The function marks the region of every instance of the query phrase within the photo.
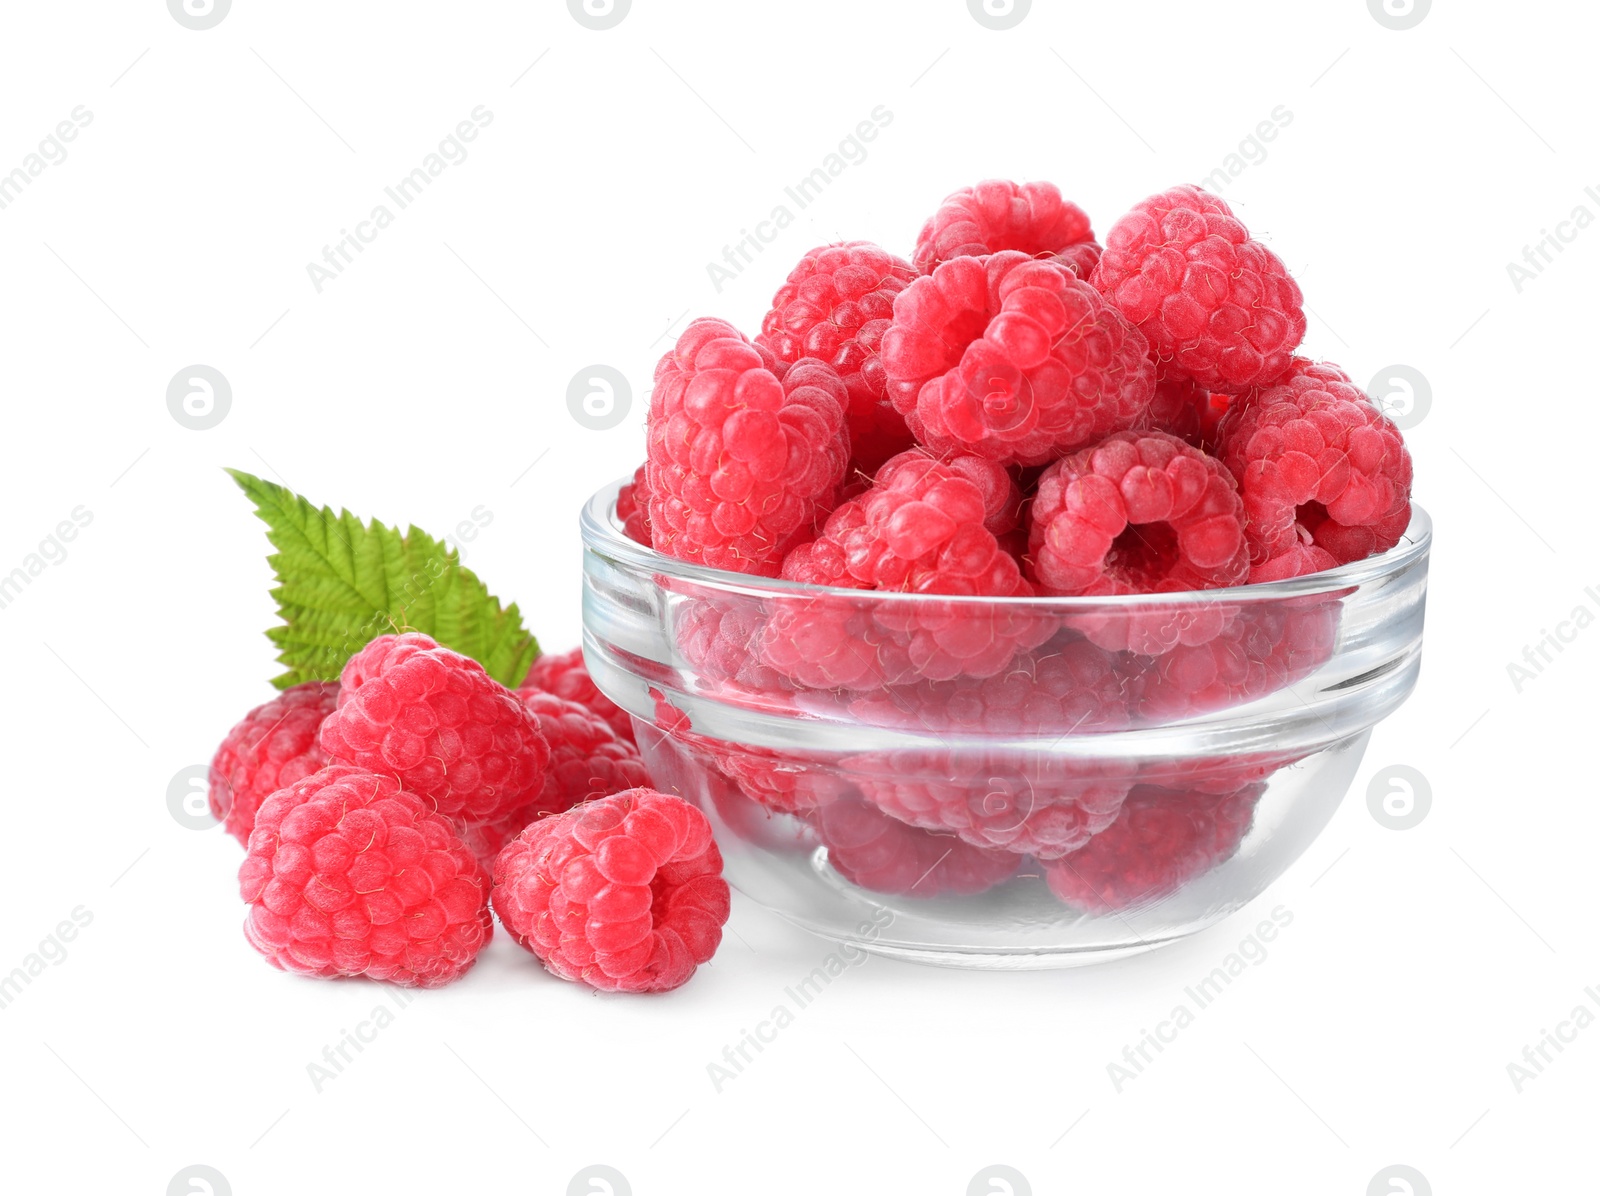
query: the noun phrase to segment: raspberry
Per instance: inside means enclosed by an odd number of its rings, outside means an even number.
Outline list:
[[[915,452],[893,458],[880,470],[876,483],[866,494],[841,506],[829,519],[820,538],[796,549],[785,559],[782,577],[811,584],[929,593],[1011,596],[1024,587],[1014,562],[1001,551],[987,522],[999,517],[1010,500],[1003,472],[973,462],[978,471],[994,475],[987,493],[967,470]]]
[[[674,627],[678,651],[705,679],[744,689],[752,693],[774,696],[794,688],[794,683],[765,662],[753,648],[768,624],[761,604],[749,597],[707,593],[700,587],[694,587],[691,596],[676,607]]]
[[[843,765],[866,798],[884,812],[910,825],[941,832],[952,832],[971,845],[1052,859],[1080,848],[1094,834],[1112,824],[1134,780],[1134,765],[1113,760],[1076,761],[1026,758],[999,750],[983,753],[908,749],[846,758]]]
[[[544,782],[550,751],[534,717],[512,692],[488,676],[479,663],[442,647],[425,634],[408,633],[377,637],[345,663],[337,708],[322,724],[321,745],[337,761],[392,777],[408,791],[430,802],[436,812],[464,824],[495,821],[536,797]]]
[[[1032,508],[1029,544],[1037,580],[1055,593],[1101,595],[1212,588],[1243,583],[1249,573],[1241,502],[1231,478],[1221,463],[1173,436],[1159,432],[1124,432],[1058,462],[1042,475]]]
[[[1139,430],[1156,430],[1166,432],[1205,452],[1215,454],[1217,427],[1233,396],[1212,393],[1189,379],[1169,378],[1158,381],[1154,398],[1138,426]]]
[[[646,479],[647,465],[640,465],[636,471],[631,482],[623,485],[619,491],[616,501],[616,516],[622,523],[625,534],[635,541],[648,547],[652,546],[648,513],[649,491]]]
[[[1221,757],[1179,757],[1142,763],[1139,768],[1140,782],[1171,790],[1186,790],[1215,795],[1224,795],[1256,783],[1268,781],[1273,775],[1303,758],[1304,752],[1272,751]]]
[[[776,576],[784,554],[831,505],[849,457],[842,405],[825,388],[807,383],[787,392],[755,347],[725,321],[702,319],[692,322],[657,366],[649,418],[648,513],[655,548],[680,559],[739,572]]]
[[[1146,663],[1144,674],[1134,682],[1136,712],[1151,721],[1165,721],[1246,703],[1285,688],[1311,674],[1330,658],[1338,635],[1339,599],[1317,595],[1299,599],[1252,604],[1233,614],[1219,634],[1200,643],[1180,645]]]
[[[587,670],[581,648],[574,648],[564,653],[542,655],[535,659],[523,683],[522,689],[535,688],[583,705],[606,721],[617,735],[630,743],[635,742],[632,718],[598,689]]]
[[[1296,359],[1285,381],[1233,404],[1218,431],[1222,459],[1238,480],[1243,499],[1251,559],[1260,574],[1251,580],[1272,580],[1327,567],[1326,559],[1343,564],[1394,547],[1409,524],[1412,463],[1397,428],[1338,367]],[[1293,553],[1289,563],[1276,559]]]
[[[588,707],[537,689],[523,688],[516,693],[533,714],[550,747],[550,759],[543,787],[537,798],[498,821],[485,826],[475,835],[466,836],[478,859],[492,861],[507,841],[536,819],[566,810],[585,800],[650,784],[650,777],[634,744],[618,737],[607,722]]]
[[[514,939],[537,956],[552,974],[606,991],[653,992],[677,988],[714,954],[730,911],[730,891],[721,875],[722,860],[705,815],[683,800],[641,787],[586,803],[532,824],[508,845],[494,863],[493,907]]]
[[[1013,251],[949,260],[913,283],[895,299],[893,324],[885,334],[881,354],[889,379],[889,397],[920,441],[936,453],[966,452],[1005,463],[1038,464],[1136,423],[1153,397],[1155,371],[1144,337],[1089,285],[1063,266]]]
[[[339,691],[336,683],[310,682],[288,688],[281,695],[249,712],[226,736],[210,763],[208,798],[211,812],[241,844],[247,843],[260,805],[271,794],[325,767],[330,761],[317,736],[322,722],[334,709]]]
[[[1212,390],[1238,394],[1273,380],[1285,370],[1306,329],[1301,293],[1280,259],[1246,231],[1223,200],[1192,185],[1181,185],[1141,201],[1112,227],[1091,281],[1148,339],[1164,376],[1191,379]]]
[[[897,455],[884,463],[875,480],[882,486],[915,486],[937,467],[942,466],[966,478],[978,487],[983,496],[985,516],[983,526],[998,537],[1019,527],[1023,494],[1011,473],[996,462],[970,455],[956,455],[942,460],[922,449],[914,449]]]
[[[950,835],[932,833],[906,825],[857,800],[844,800],[825,805],[812,820],[828,850],[828,859],[836,871],[851,883],[881,893],[922,897],[979,894],[1014,876],[1020,861],[1013,852],[976,847]]]
[[[239,875],[241,896],[249,905],[245,936],[273,965],[287,971],[323,977],[360,976],[407,986],[435,987],[456,979],[470,967],[492,934],[488,880],[448,822],[388,777],[336,764],[279,790],[261,805]]]
[[[999,180],[988,180],[950,194],[920,232],[912,259],[918,271],[929,275],[941,263],[961,256],[981,256],[1011,249],[1032,256],[1057,254],[1094,240],[1089,218],[1077,205],[1063,199],[1057,187],[1045,182],[1020,184]]]
[[[770,349],[779,363],[792,364],[806,358],[818,358],[836,370],[847,391],[846,421],[857,468],[870,472],[890,456],[910,446],[911,437],[903,419],[886,400],[886,379],[877,350],[891,320],[893,299],[917,274],[909,263],[869,242],[852,240],[809,250],[776,294],[755,343]]]
[[[784,562],[783,577],[814,585],[919,593],[1004,597],[1032,595],[1015,559],[1005,552],[985,524],[1001,516],[1009,492],[994,480],[987,492],[971,479],[975,470],[908,453],[885,464],[874,487],[833,512],[820,539],[795,549]],[[963,675],[986,676],[1003,669],[1019,650],[1027,650],[1048,638],[1050,627],[1033,613],[1012,610],[1001,604],[923,602],[893,605],[828,594],[775,599],[758,649],[764,662],[798,684],[819,688],[869,689],[924,678],[942,681]]]
[[[1075,276],[1086,281],[1090,279],[1103,251],[1102,247],[1095,241],[1091,240],[1071,246],[1052,256],[1050,260],[1069,269]]]
[[[1266,786],[1255,784],[1224,795],[1168,790],[1146,785],[1136,786],[1126,799],[1114,824],[1094,836],[1086,846],[1044,866],[1045,879],[1052,892],[1068,906],[1098,914],[1123,910],[1160,900],[1233,856],[1251,827],[1255,805]]]
[[[1085,640],[1073,639],[1051,644],[1037,654],[1018,657],[1005,670],[985,679],[963,678],[948,682],[929,682],[868,692],[851,702],[850,712],[868,726],[924,730],[935,734],[960,733],[1061,736],[1072,733],[1121,729],[1128,725],[1129,696],[1125,677],[1113,657]]]
[[[813,757],[754,747],[736,748],[696,735],[695,740],[705,748],[720,770],[750,799],[773,813],[791,814],[813,809],[838,797],[845,786],[827,767],[818,765]]]

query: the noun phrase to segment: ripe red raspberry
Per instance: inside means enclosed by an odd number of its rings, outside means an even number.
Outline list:
[[[211,812],[241,844],[247,843],[259,807],[270,794],[324,768],[331,760],[317,738],[322,721],[335,709],[339,690],[335,683],[310,682],[288,688],[274,699],[250,711],[226,736],[210,763],[208,798]]]
[[[876,892],[919,897],[978,894],[1014,876],[1021,859],[1013,852],[975,847],[956,837],[911,827],[856,799],[828,803],[811,818],[828,850],[828,858],[835,870],[849,882]]]
[[[1153,760],[1139,764],[1139,776],[1142,784],[1154,785],[1167,790],[1183,790],[1215,795],[1225,795],[1257,783],[1267,781],[1280,770],[1296,763],[1305,756],[1303,752],[1270,751],[1219,757],[1180,757]]]
[[[1039,760],[996,750],[984,753],[906,750],[850,757],[842,764],[866,798],[882,811],[910,825],[941,832],[951,832],[975,846],[1052,859],[1077,849],[1114,821],[1135,778],[1134,764],[1116,760]]]
[[[803,384],[789,393],[758,352],[736,329],[720,320],[702,319],[692,322],[657,366],[648,426],[648,513],[655,548],[669,555],[713,567],[768,576],[776,575],[785,553],[831,505],[850,455],[842,405],[822,387]]]
[[[698,736],[695,740],[704,747],[723,775],[732,780],[747,797],[773,813],[792,814],[812,809],[836,799],[845,789],[845,783],[827,767],[808,756],[752,746],[739,748]]]
[[[1125,673],[1111,655],[1083,639],[1068,639],[1048,645],[1036,653],[1017,657],[1005,670],[984,679],[962,678],[947,682],[926,682],[871,691],[851,701],[850,712],[866,725],[926,731],[938,734],[1061,735],[1121,729],[1128,725],[1129,697]]]
[[[605,720],[619,737],[629,742],[634,742],[634,732],[631,717],[598,689],[587,670],[581,647],[558,654],[544,654],[535,659],[523,683],[522,689],[535,688],[583,705]]]
[[[652,546],[648,514],[649,491],[646,477],[647,465],[641,465],[636,471],[631,482],[623,485],[619,491],[616,503],[616,516],[622,522],[625,534],[630,538],[648,547]]]
[[[1233,396],[1211,393],[1190,379],[1167,378],[1158,381],[1154,398],[1138,426],[1140,430],[1154,430],[1166,432],[1205,452],[1215,455],[1217,427]]]
[[[1077,277],[1086,281],[1090,279],[1103,251],[1097,242],[1090,240],[1069,247],[1054,255],[1049,259],[1067,268]]]
[[[926,482],[929,474],[941,468],[953,471],[976,485],[983,497],[985,515],[983,526],[998,537],[1018,527],[1023,499],[1022,492],[1010,471],[992,460],[970,455],[956,455],[940,459],[924,449],[913,449],[899,454],[885,462],[874,479],[879,486],[891,488],[915,487]]]
[[[891,459],[881,470],[872,489],[833,512],[818,540],[799,546],[785,559],[782,577],[811,584],[928,593],[1012,596],[1023,587],[1014,561],[1000,551],[994,534],[985,524],[1002,517],[1011,500],[1003,473],[973,462],[981,476],[995,475],[987,490],[973,480],[973,471],[914,452]]]
[[[651,778],[634,744],[617,736],[608,723],[587,707],[538,689],[524,688],[516,692],[536,718],[540,730],[550,745],[550,761],[539,796],[500,820],[475,829],[465,839],[479,859],[491,862],[509,840],[536,819],[563,811],[581,802],[620,791],[649,785]]]
[[[674,628],[678,650],[687,662],[701,673],[703,679],[774,697],[794,689],[794,683],[767,663],[754,648],[768,622],[762,601],[749,596],[706,593],[703,587],[695,587],[692,594],[675,607]]]
[[[534,717],[515,694],[488,676],[479,663],[442,647],[425,634],[408,633],[377,637],[345,663],[337,709],[322,723],[321,745],[337,761],[395,778],[408,791],[430,802],[435,812],[464,824],[495,821],[537,796],[544,782],[550,751]]]
[[[1306,331],[1301,292],[1280,259],[1248,233],[1223,200],[1192,185],[1181,185],[1141,201],[1112,227],[1091,281],[1148,339],[1163,376],[1189,378],[1210,389],[1237,395],[1272,380],[1284,371]]]
[[[1337,563],[1348,563],[1395,546],[1409,524],[1412,463],[1397,427],[1338,367],[1296,359],[1286,381],[1232,404],[1218,431],[1222,459],[1238,480],[1244,504],[1246,530],[1252,561],[1261,573],[1251,580],[1271,580],[1308,571],[1306,557],[1319,568],[1328,566],[1309,548],[1313,545]],[[1286,554],[1298,554],[1290,563],[1276,560]]]
[[[1140,717],[1153,721],[1165,721],[1242,704],[1285,688],[1311,674],[1330,658],[1338,635],[1339,600],[1335,597],[1315,596],[1246,605],[1231,614],[1219,634],[1196,644],[1181,644],[1145,663],[1142,675],[1133,681],[1135,708]]]
[[[755,342],[770,349],[779,363],[792,364],[806,358],[820,359],[836,370],[847,390],[846,419],[856,467],[870,472],[891,455],[910,446],[911,436],[902,418],[886,400],[886,379],[877,350],[891,319],[893,299],[917,274],[906,261],[865,240],[824,245],[807,253],[775,295]]]
[[[653,992],[677,988],[714,954],[730,911],[730,891],[721,875],[722,860],[704,813],[680,799],[642,787],[592,801],[532,824],[506,847],[495,862],[493,906],[509,932],[555,975],[606,991]]]
[[[1053,893],[1070,907],[1098,914],[1124,910],[1158,901],[1231,858],[1250,829],[1256,803],[1266,786],[1257,784],[1223,795],[1168,790],[1146,785],[1137,786],[1128,796],[1115,823],[1092,838],[1085,847],[1044,865],[1045,880]]]
[[[1123,432],[1056,463],[1042,475],[1031,511],[1029,544],[1037,580],[1055,593],[1099,595],[1212,588],[1243,583],[1249,573],[1241,502],[1232,479],[1221,463],[1173,436],[1158,432]]]
[[[488,879],[447,821],[388,777],[337,764],[276,791],[260,808],[239,875],[241,896],[249,905],[245,936],[273,965],[287,971],[323,977],[361,976],[405,986],[436,987],[455,979],[469,968],[492,935]]]
[[[918,271],[928,275],[942,262],[961,256],[981,256],[1011,249],[1035,257],[1059,253],[1094,240],[1089,218],[1080,207],[1064,199],[1055,185],[1045,182],[1019,184],[1001,180],[987,180],[950,194],[921,230],[912,259]]]
[[[821,586],[1005,598],[1032,594],[1013,557],[1004,551],[985,524],[1000,517],[1010,493],[996,482],[986,490],[972,480],[974,470],[909,453],[885,463],[873,488],[833,512],[821,537],[794,550],[784,562],[784,578]],[[1013,610],[1002,604],[921,602],[890,605],[841,595],[805,595],[769,602],[770,618],[758,645],[763,662],[794,682],[816,688],[868,689],[918,680],[990,675],[1006,667],[1018,650],[1028,650],[1047,638],[1052,628],[1030,612]]]
[[[1153,397],[1155,370],[1145,338],[1089,285],[1064,266],[1013,251],[948,260],[896,297],[893,323],[885,334],[881,354],[889,379],[889,397],[920,441],[936,453],[965,452],[1007,463],[1038,464],[1136,423]]]

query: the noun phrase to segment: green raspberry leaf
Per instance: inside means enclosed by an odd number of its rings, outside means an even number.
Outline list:
[[[404,534],[375,520],[366,524],[347,511],[319,508],[292,491],[239,470],[227,471],[254,504],[276,552],[268,556],[278,583],[272,591],[282,623],[267,632],[288,671],[273,680],[280,689],[311,680],[336,680],[349,657],[378,635],[400,631],[421,631],[450,649],[477,660],[493,678],[510,687],[520,685],[539,649],[514,603],[504,608],[470,569],[460,564],[457,552],[413,525]]]

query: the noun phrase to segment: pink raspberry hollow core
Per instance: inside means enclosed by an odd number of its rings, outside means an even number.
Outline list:
[[[405,986],[433,987],[450,982],[467,970],[492,935],[488,879],[448,822],[390,778],[336,764],[277,791],[261,806],[239,874],[241,896],[249,905],[245,936],[276,968],[319,977],[360,976]]]
[[[1205,589],[1244,583],[1248,573],[1242,505],[1233,481],[1221,463],[1171,435],[1159,432],[1122,432],[1058,462],[1043,473],[1031,511],[1029,544],[1036,579],[1051,592],[1069,595],[1107,595],[1168,590]]]
[[[700,811],[683,800],[648,789],[634,789],[589,802],[532,824],[507,845],[494,864],[493,907],[508,931],[555,975],[605,991],[658,992],[680,987],[715,951],[730,910],[730,894],[709,822]]]
[[[1112,226],[1091,281],[1147,338],[1164,377],[1189,378],[1211,390],[1237,394],[1269,382],[1284,372],[1307,329],[1301,293],[1280,258],[1250,235],[1222,199],[1191,185],[1180,185],[1141,201]]]
[[[379,636],[350,658],[343,669],[337,709],[322,724],[321,744],[336,761],[392,777],[408,791],[429,802],[435,811],[462,824],[495,821],[536,797],[543,785],[550,751],[534,717],[515,694],[489,676],[478,662],[445,648],[421,633]]]
[[[1285,381],[1233,403],[1218,430],[1221,458],[1238,480],[1243,500],[1254,581],[1277,580],[1364,558],[1395,546],[1410,522],[1411,458],[1395,425],[1338,367],[1296,359]]]
[[[211,812],[242,845],[247,843],[260,805],[274,792],[318,771],[332,761],[318,740],[321,724],[336,706],[339,689],[337,683],[309,682],[285,689],[280,695],[249,712],[225,737],[210,764],[208,798]]]

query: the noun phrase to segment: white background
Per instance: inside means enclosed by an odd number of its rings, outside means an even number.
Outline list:
[[[9,172],[81,104],[93,120],[0,214],[5,410],[0,573],[10,572],[80,504],[94,519],[0,616],[5,678],[0,973],[20,964],[79,905],[94,919],[0,1016],[4,1190],[158,1193],[189,1163],[216,1167],[235,1193],[561,1191],[585,1164],[617,1167],[636,1192],[959,1192],[988,1163],[1018,1168],[1034,1191],[1362,1193],[1387,1164],[1416,1167],[1438,1192],[1570,1191],[1592,1168],[1600,1028],[1588,1028],[1518,1093],[1506,1067],[1600,985],[1591,882],[1599,824],[1590,757],[1599,631],[1584,629],[1519,693],[1506,666],[1581,605],[1600,613],[1594,527],[1596,229],[1586,228],[1519,293],[1506,266],[1580,204],[1600,215],[1588,6],[1441,2],[1414,29],[1386,29],[1362,3],[1062,3],[1040,0],[1014,30],[985,29],[959,0],[636,3],[616,28],[592,32],[554,2],[438,5],[239,0],[215,29],[187,30],[157,1],[7,5],[0,37],[0,172]],[[1215,170],[1281,104],[1293,118],[1222,193],[1300,279],[1313,312],[1307,346],[1364,379],[1400,362],[1431,384],[1431,407],[1407,434],[1437,535],[1423,677],[1409,704],[1377,730],[1348,801],[1313,848],[1250,909],[1185,944],[1117,965],[1054,974],[971,975],[874,960],[850,971],[719,1095],[706,1068],[830,949],[739,898],[720,955],[685,988],[660,999],[605,998],[548,977],[502,935],[462,983],[420,995],[337,1079],[315,1092],[306,1067],[384,998],[374,985],[317,983],[272,972],[241,939],[235,841],[169,815],[167,785],[271,690],[267,540],[221,466],[247,468],[323,501],[447,535],[480,504],[494,516],[464,557],[555,651],[577,642],[579,501],[639,460],[652,364],[688,317],[719,314],[752,332],[790,264],[817,242],[865,236],[903,253],[944,193],[987,176],[1054,180],[1105,228],[1135,199]],[[1269,953],[1119,1094],[1106,1067],[1280,904],[1294,916]],[[494,118],[450,169],[319,294],[306,269],[479,104]],[[816,203],[718,294],[706,269],[881,104],[893,120]],[[568,379],[599,362],[633,381],[632,413],[613,431],[581,428],[565,408]],[[1415,830],[1388,831],[1367,812],[1367,784],[1394,763],[1421,770],[1434,804]],[[167,382],[195,362],[227,376],[233,405],[218,427],[195,432],[167,413]]]

